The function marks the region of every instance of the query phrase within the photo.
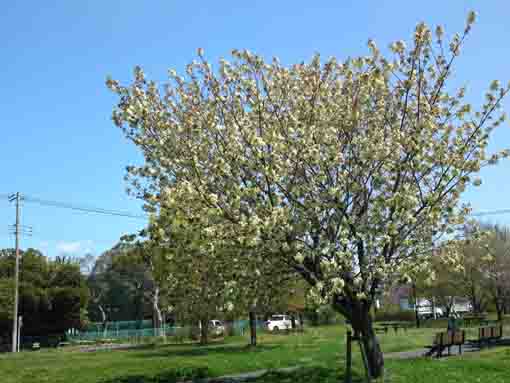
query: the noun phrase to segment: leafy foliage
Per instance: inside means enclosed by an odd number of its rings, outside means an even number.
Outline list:
[[[23,318],[23,335],[38,335],[61,334],[71,328],[81,328],[86,321],[86,309],[89,297],[88,289],[78,264],[66,259],[48,260],[40,251],[33,249],[21,252],[19,313]],[[0,251],[0,301],[0,333],[8,337],[12,327],[12,315],[14,284],[13,279],[15,255],[14,250],[8,249]]]

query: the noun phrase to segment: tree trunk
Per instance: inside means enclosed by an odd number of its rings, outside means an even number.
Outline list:
[[[102,306],[100,305],[98,305],[98,307],[101,313],[102,321],[103,333],[103,337],[106,338],[107,324],[107,318],[106,313]]]
[[[451,300],[448,300],[444,307],[445,307],[445,314],[447,318],[449,318],[451,314],[453,305]]]
[[[209,320],[207,319],[201,319],[200,322],[200,344],[203,345],[209,344],[208,343],[208,336],[209,324]]]
[[[315,310],[313,310],[312,317],[312,325],[316,327],[317,326],[319,325],[319,316],[317,311]]]
[[[364,302],[352,301],[340,298],[335,300],[334,307],[349,320],[356,336],[361,336],[361,340],[366,355],[368,372],[371,378],[379,378],[383,376],[384,370],[384,356],[377,337],[373,328],[373,324],[370,315],[370,306]]]
[[[494,301],[497,313],[497,319],[498,321],[502,321],[503,319],[503,307],[504,305],[502,301],[499,297],[495,297],[495,299]]]
[[[162,328],[163,320],[161,310],[159,307],[159,291],[160,293],[159,287],[155,287],[153,297],[153,323],[156,330],[156,335],[159,336],[165,336],[165,334]]]
[[[363,326],[361,332],[363,345],[366,353],[368,365],[369,373],[372,378],[377,378],[383,375],[384,364],[383,353],[376,335],[374,330],[370,318],[367,323]]]
[[[383,353],[372,325],[372,321],[367,310],[366,313],[361,312],[358,318],[354,318],[351,322],[356,334],[361,336],[361,340],[366,354],[368,371],[371,378],[377,378],[383,376],[384,364]]]
[[[296,323],[295,316],[293,315],[291,315],[291,324],[292,330],[296,330]]]
[[[420,321],[419,308],[419,304],[417,295],[416,286],[417,285],[413,284],[413,293],[415,305],[415,313],[416,327],[419,328],[420,328]]]
[[[250,337],[250,346],[256,346],[257,344],[257,334],[256,321],[256,317],[255,312],[251,311],[249,313],[249,317]]]

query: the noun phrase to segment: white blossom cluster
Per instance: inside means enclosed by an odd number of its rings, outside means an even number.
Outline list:
[[[369,41],[369,55],[342,61],[333,57],[323,62],[318,54],[308,62],[286,67],[275,58],[270,63],[252,52],[233,50],[231,61],[222,59],[216,68],[206,61],[203,50],[199,50],[198,59],[187,66],[185,76],[169,70],[169,83],[163,86],[147,80],[141,68],[136,68],[134,83],[126,87],[110,79],[107,84],[120,98],[113,120],[142,151],[145,157],[145,166],[128,168],[134,191],[146,200],[148,209],[166,209],[177,212],[188,220],[200,220],[208,242],[200,245],[205,252],[214,253],[214,248],[229,241],[249,249],[256,249],[260,261],[276,258],[289,264],[313,286],[312,294],[317,301],[371,301],[381,285],[429,271],[431,251],[455,226],[463,223],[469,207],[460,205],[460,197],[468,185],[480,185],[477,174],[482,167],[496,163],[510,152],[486,153],[491,131],[505,120],[505,115],[497,111],[510,88],[494,81],[488,89],[485,103],[476,109],[464,101],[465,88],[449,93],[446,85],[475,16],[470,14],[464,32],[446,43],[441,26],[433,32],[424,24],[418,24],[411,43],[398,41],[391,45],[392,57],[384,57],[373,41]],[[456,263],[456,251],[443,251],[443,256]],[[242,255],[232,256],[232,264],[246,262]]]

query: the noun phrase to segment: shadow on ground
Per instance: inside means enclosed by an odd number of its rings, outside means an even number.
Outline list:
[[[463,348],[463,351],[468,352],[478,352],[484,350],[492,349],[502,347],[506,347],[510,346],[510,338],[505,338],[496,341],[492,341],[488,344],[484,342],[481,346],[477,341],[470,341],[466,342],[466,347]]]
[[[259,383],[333,383],[344,382],[344,375],[337,370],[323,367],[306,367],[308,368],[299,369],[292,372],[279,372],[277,371],[269,372],[260,377],[246,381],[246,382]],[[353,374],[352,379],[352,383],[359,383],[367,381],[357,374]],[[221,380],[214,383],[223,383]]]
[[[204,379],[209,375],[207,367],[200,367],[198,368],[177,368],[169,370],[157,375],[131,375],[119,377],[101,381],[101,383],[171,383],[189,381],[198,381]]]
[[[230,345],[226,344],[219,346],[211,346],[197,347],[185,349],[171,349],[161,348],[154,352],[148,353],[144,353],[139,355],[140,358],[168,357],[189,357],[210,355],[219,354],[227,355],[231,354],[250,353],[259,353],[281,348],[281,345],[258,345],[256,348],[244,345]]]
[[[155,376],[147,376],[137,375],[121,377],[103,381],[100,383],[167,383],[190,382],[227,383],[237,383],[241,382],[252,383],[336,383],[344,381],[344,376],[335,370],[322,367],[310,367],[288,372],[270,371],[256,378],[246,378],[241,376],[237,377],[207,379],[208,372],[207,368],[183,369],[172,370]],[[352,378],[352,383],[360,383],[366,381],[360,376],[356,374]]]

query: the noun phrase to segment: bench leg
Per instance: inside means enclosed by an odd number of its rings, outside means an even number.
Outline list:
[[[451,354],[450,350],[451,348],[451,346],[448,346],[448,356],[452,355]]]
[[[459,347],[459,355],[462,355],[462,346],[460,343],[458,347]]]

